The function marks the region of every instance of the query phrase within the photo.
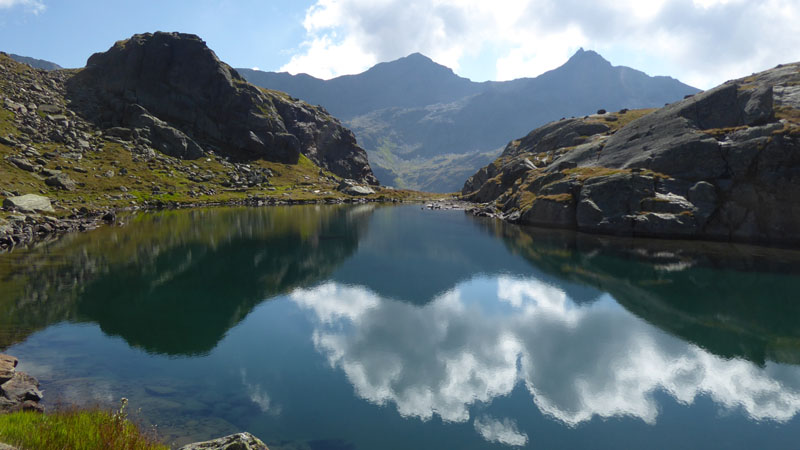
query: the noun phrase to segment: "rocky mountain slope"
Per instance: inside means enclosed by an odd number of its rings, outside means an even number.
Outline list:
[[[358,197],[401,199],[418,194],[378,187],[364,151],[356,144],[354,135],[321,107],[313,107],[284,93],[252,86],[219,59],[198,36],[174,33],[141,34],[115,44],[109,51],[93,55],[84,69],[46,71],[31,68],[0,52],[0,209],[0,249],[31,240],[33,236],[51,231],[79,229],[89,223],[80,218],[92,210],[177,204],[240,203],[245,202],[280,203],[290,201],[337,202]],[[80,219],[66,223],[66,216]]]
[[[509,143],[500,157],[467,180],[461,192],[467,199],[490,204],[482,211],[490,215],[495,208],[502,218],[527,224],[609,234],[796,244],[800,241],[800,62],[782,66],[725,84],[654,111],[621,111],[553,122]]]
[[[46,70],[58,70],[63,68],[60,65],[46,60],[39,59],[13,54],[9,54],[9,57],[18,62],[30,65],[32,68]]]
[[[363,73],[324,81],[308,76],[242,70],[243,75],[252,82],[261,86],[282,90],[315,104],[320,104],[344,120],[367,151],[378,176],[384,183],[439,192],[459,190],[464,178],[496,157],[510,137],[520,135],[537,126],[562,117],[581,116],[603,109],[658,107],[697,92],[694,88],[667,77],[652,77],[628,67],[615,67],[596,53],[581,49],[563,66],[534,78],[527,78],[504,82],[475,83],[457,76],[451,70],[417,54],[388,63],[382,63]]]

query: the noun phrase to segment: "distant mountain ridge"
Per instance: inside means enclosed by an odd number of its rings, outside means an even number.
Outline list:
[[[257,85],[269,85],[279,90],[301,98],[313,104],[320,104],[341,119],[348,119],[377,110],[392,107],[419,107],[437,103],[447,103],[481,92],[483,83],[476,83],[457,75],[450,69],[419,53],[415,53],[391,62],[379,63],[361,74],[341,76],[330,80],[322,80],[306,74],[291,75],[285,72],[265,72],[249,69],[235,69],[250,82]]]
[[[50,71],[53,70],[58,70],[64,68],[59,65],[55,63],[45,60],[24,56],[13,54],[9,54],[9,57],[18,62],[22,63],[27,64],[36,69],[41,69]]]
[[[439,192],[459,190],[464,178],[495,158],[508,140],[526,133],[531,129],[562,117],[583,116],[604,109],[611,110],[659,107],[700,91],[670,77],[653,77],[632,68],[613,65],[596,52],[580,49],[562,66],[534,78],[524,78],[502,82],[474,82],[459,76],[450,69],[418,53],[391,62],[381,63],[362,73],[323,80],[304,74],[294,75],[245,69],[237,69],[250,83],[283,91],[313,104],[319,104],[338,117],[355,133],[360,145],[366,149],[376,174],[383,183]]]

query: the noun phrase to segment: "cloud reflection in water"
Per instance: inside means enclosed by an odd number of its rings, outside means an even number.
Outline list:
[[[533,279],[501,278],[479,279],[462,284],[422,307],[383,298],[363,288],[327,283],[312,289],[298,289],[290,295],[297,304],[313,313],[317,321],[313,337],[316,348],[326,356],[332,366],[342,369],[360,397],[379,405],[394,403],[402,416],[429,419],[436,413],[445,421],[469,422],[471,405],[478,403],[490,404],[495,397],[509,395],[518,382],[523,382],[539,410],[572,427],[595,417],[630,416],[654,425],[659,412],[654,393],[663,390],[683,404],[691,404],[698,395],[706,394],[724,409],[741,409],[753,420],[789,421],[800,409],[800,367],[768,362],[763,368],[744,360],[722,358],[661,331],[607,299],[579,307],[561,290]],[[524,446],[528,436],[518,431],[512,419],[475,418],[474,427],[486,440]],[[475,284],[496,283],[496,301],[470,301]]]

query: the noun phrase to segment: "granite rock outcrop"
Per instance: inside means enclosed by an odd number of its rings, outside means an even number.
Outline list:
[[[800,243],[800,63],[783,65],[742,79],[735,80],[659,109],[605,113],[550,123],[507,145],[501,157],[469,178],[461,191],[464,198],[484,204],[480,211],[524,224],[570,229],[603,234],[738,241],[793,245]]]

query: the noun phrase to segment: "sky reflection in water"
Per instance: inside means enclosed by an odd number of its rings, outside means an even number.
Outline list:
[[[168,437],[179,444],[248,429],[266,440],[271,449],[476,448],[515,446],[550,448],[688,447],[785,448],[795,442],[800,424],[800,303],[800,252],[715,244],[613,239],[523,228],[466,216],[462,212],[424,211],[417,207],[361,206],[222,209],[175,211],[140,216],[123,228],[106,228],[0,258],[0,345],[23,360],[21,367],[42,380],[47,400],[112,404],[124,396]]]
[[[769,363],[763,368],[742,359],[725,359],[669,335],[630,314],[608,297],[587,305],[577,306],[558,288],[533,279],[504,277],[480,278],[463,283],[422,307],[386,299],[363,288],[329,283],[310,289],[297,289],[290,296],[295,303],[314,314],[316,324],[313,335],[315,347],[326,356],[331,365],[344,371],[359,396],[378,405],[392,403],[401,415],[429,419],[435,414],[449,422],[474,421],[475,428],[485,439],[513,445],[524,445],[529,437],[518,430],[514,418],[470,417],[470,406],[477,402],[489,403],[497,397],[510,395],[516,384],[522,381],[540,410],[571,427],[596,417],[631,416],[655,425],[660,410],[653,393],[664,390],[682,404],[692,404],[698,395],[707,394],[722,408],[743,410],[751,419],[784,422],[795,416],[800,408],[800,367]],[[492,288],[499,305],[474,297]]]

